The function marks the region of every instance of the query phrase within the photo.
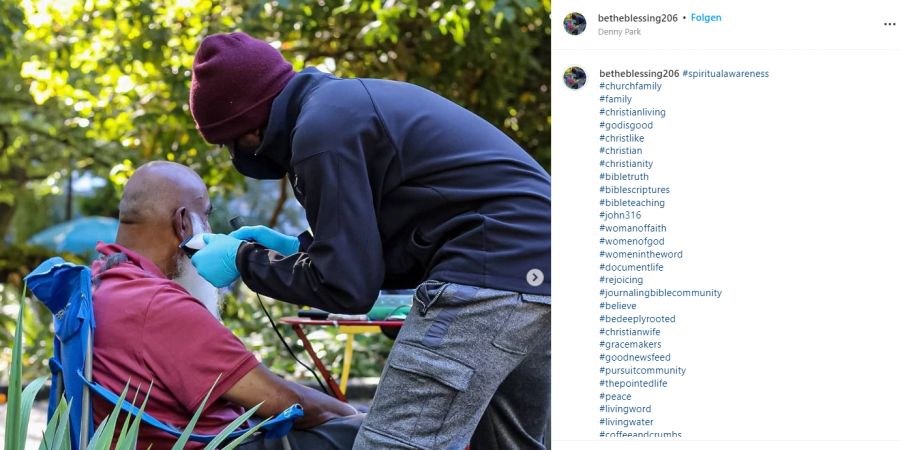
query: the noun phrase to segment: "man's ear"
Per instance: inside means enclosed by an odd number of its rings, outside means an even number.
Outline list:
[[[172,220],[172,225],[175,236],[182,242],[187,239],[193,236],[194,232],[187,208],[185,207],[180,207],[173,213]]]

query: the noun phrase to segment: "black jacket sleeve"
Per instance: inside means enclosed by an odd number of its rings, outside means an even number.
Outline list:
[[[377,125],[364,115],[366,110],[351,104],[352,112],[341,106],[324,106],[314,114],[299,117],[292,139],[296,187],[301,191],[309,222],[315,234],[311,241],[305,240],[303,251],[287,257],[252,243],[244,243],[238,251],[237,267],[248,287],[261,294],[280,300],[300,305],[307,305],[338,313],[364,313],[371,309],[384,279],[385,268],[375,208],[364,155],[366,141],[377,131]]]

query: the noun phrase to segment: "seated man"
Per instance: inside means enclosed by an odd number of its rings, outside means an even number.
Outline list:
[[[127,184],[120,205],[120,224],[115,244],[99,243],[97,249],[103,256],[92,265],[95,289],[93,298],[96,322],[93,375],[97,381],[114,392],[121,392],[130,379],[128,399],[133,400],[138,389],[136,404],[141,404],[152,380],[153,386],[145,411],[162,421],[184,429],[215,381],[220,377],[195,428],[195,433],[216,434],[246,409],[262,403],[257,416],[272,417],[296,402],[306,411],[289,436],[293,448],[316,449],[350,449],[363,417],[354,408],[322,393],[279,378],[262,365],[218,319],[219,291],[198,275],[187,256],[179,249],[179,243],[196,233],[209,232],[207,217],[210,207],[206,186],[197,174],[185,166],[167,162],[152,162],[137,169]],[[145,425],[140,428],[139,448],[170,449],[177,438]],[[95,424],[111,413],[112,405],[96,396],[93,402]],[[281,448],[280,440],[258,441],[240,445],[241,449]],[[203,448],[195,442],[187,448]]]

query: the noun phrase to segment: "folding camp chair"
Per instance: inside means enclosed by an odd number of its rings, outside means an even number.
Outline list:
[[[70,405],[70,428],[74,449],[84,450],[94,432],[90,391],[115,405],[119,396],[92,380],[92,360],[93,332],[95,325],[92,306],[91,273],[87,267],[70,263],[56,256],[43,262],[24,279],[27,287],[54,315],[54,355],[50,362],[52,381],[48,417],[52,417],[60,399],[63,394]],[[293,405],[265,424],[260,429],[266,439],[279,438],[287,445],[285,438],[295,420],[304,414],[300,405]],[[142,417],[142,422],[175,436],[181,436],[182,430],[162,422],[145,413]],[[216,435],[190,434],[190,441],[209,443]],[[125,400],[122,410],[136,416],[140,409]],[[238,429],[228,436],[228,440],[238,437],[244,432]]]

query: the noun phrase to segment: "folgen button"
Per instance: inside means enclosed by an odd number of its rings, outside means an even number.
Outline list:
[[[539,269],[534,268],[528,271],[526,275],[526,280],[529,285],[536,287],[541,285],[544,280],[544,276],[543,272]]]

